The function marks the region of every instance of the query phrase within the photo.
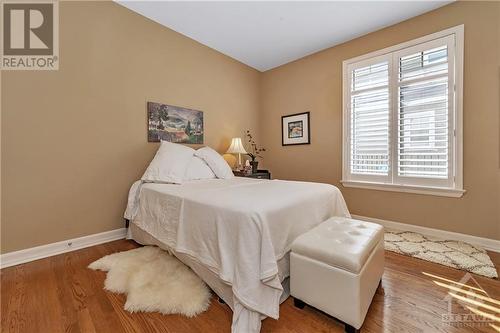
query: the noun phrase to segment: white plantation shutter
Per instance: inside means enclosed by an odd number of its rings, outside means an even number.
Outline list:
[[[351,80],[350,107],[351,111],[350,124],[351,143],[350,150],[350,171],[351,175],[367,176],[389,176],[389,153],[390,149],[389,142],[389,61],[385,59],[377,60],[372,63],[364,64],[358,68],[354,68],[351,72]]]
[[[396,173],[393,180],[398,183],[407,184],[441,186],[451,186],[453,181],[453,121],[453,64],[453,54],[454,38],[446,37],[399,51],[394,54],[394,59],[397,64],[396,90],[398,104],[394,111],[397,113]]]
[[[439,38],[433,38],[400,48],[394,47],[392,51],[353,62],[349,61],[345,68],[344,90],[345,94],[344,108],[345,112],[344,123],[345,138],[344,157],[344,181],[349,181],[400,186],[427,187],[449,189],[461,189],[461,178],[458,187],[455,178],[458,169],[457,143],[456,131],[457,121],[455,83],[456,85],[455,34],[449,34]]]

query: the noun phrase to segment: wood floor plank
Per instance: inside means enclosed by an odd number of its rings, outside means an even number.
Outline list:
[[[1,328],[2,332],[22,332],[26,331],[26,321],[23,313],[27,299],[26,290],[26,284],[25,267],[21,266],[12,267],[5,271],[1,270],[1,304],[5,306],[1,306]]]
[[[88,308],[84,308],[79,311],[77,315],[78,319],[78,323],[79,329],[81,332],[92,333],[97,333],[96,329],[89,311]]]
[[[1,331],[7,333],[57,332],[73,333],[130,332],[167,333],[190,332],[230,332],[232,313],[228,306],[217,301],[216,297],[212,297],[209,309],[195,318],[189,318],[179,315],[162,315],[158,313],[130,313],[124,310],[125,296],[108,292],[103,289],[106,273],[88,269],[87,265],[105,255],[138,247],[134,241],[120,240],[0,270],[1,304]],[[361,332],[407,332],[416,333],[439,332],[496,332],[489,324],[479,327],[458,327],[446,325],[442,320],[442,315],[447,313],[450,288],[458,286],[458,282],[464,277],[466,272],[417,259],[386,252],[386,264],[382,282],[377,290]],[[290,332],[294,333],[311,332],[344,332],[343,324],[328,315],[308,306],[303,309],[296,309],[291,298],[281,304],[279,321],[268,318],[263,321],[262,332]],[[462,290],[480,293],[475,288],[476,282],[492,300],[500,300],[500,281],[471,274],[475,280],[466,283],[471,287],[461,286]],[[500,268],[500,253],[489,253],[496,267]],[[453,302],[452,311],[465,311],[463,305]],[[488,313],[498,315],[495,311],[478,307]]]
[[[55,275],[51,268],[51,264],[52,260],[39,260],[25,266],[26,288],[26,302],[23,310],[23,314],[26,320],[27,324],[26,330],[32,332],[46,332],[61,333],[65,331],[60,320],[62,316],[62,307],[67,306],[60,303],[57,292],[58,288]]]

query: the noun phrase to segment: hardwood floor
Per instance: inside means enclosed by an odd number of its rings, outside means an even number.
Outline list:
[[[178,315],[161,315],[157,313],[144,313],[132,314],[123,310],[125,296],[103,291],[105,272],[98,272],[85,268],[88,264],[107,254],[134,248],[139,246],[132,241],[121,240],[1,270],[1,329],[2,333],[15,332],[164,332],[230,332],[232,314],[228,306],[220,303],[213,296],[210,308],[204,313],[191,319]],[[461,282],[472,287],[464,287],[456,283],[464,277],[464,272],[420,260],[386,252],[386,266],[381,285],[378,289],[361,332],[491,332],[500,331],[499,313],[500,309],[500,281],[474,275],[472,280]],[[301,310],[293,307],[293,300],[289,298],[281,307],[279,320],[267,319],[263,321],[262,332],[343,332],[343,325],[332,318],[308,306]],[[448,313],[448,299],[452,299],[451,306],[453,313],[473,313],[459,304],[448,292],[458,295],[475,297],[462,302],[474,311],[483,311],[498,319],[479,327],[459,327],[444,325],[442,315]],[[498,269],[500,265],[500,254],[490,253]],[[483,306],[476,306],[478,301],[483,302]]]

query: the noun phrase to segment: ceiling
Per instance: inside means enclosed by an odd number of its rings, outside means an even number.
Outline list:
[[[260,71],[265,71],[341,43],[394,24],[445,5],[453,1],[344,1],[340,2],[326,1],[321,2],[303,1],[253,1],[240,2],[230,1],[220,2],[204,1],[198,2],[176,1],[129,1],[117,0],[120,4],[144,16]]]

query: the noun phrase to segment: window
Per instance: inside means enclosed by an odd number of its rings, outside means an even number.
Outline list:
[[[462,183],[462,113],[463,25],[344,62],[344,124],[343,185],[347,186],[458,197],[463,194]]]

